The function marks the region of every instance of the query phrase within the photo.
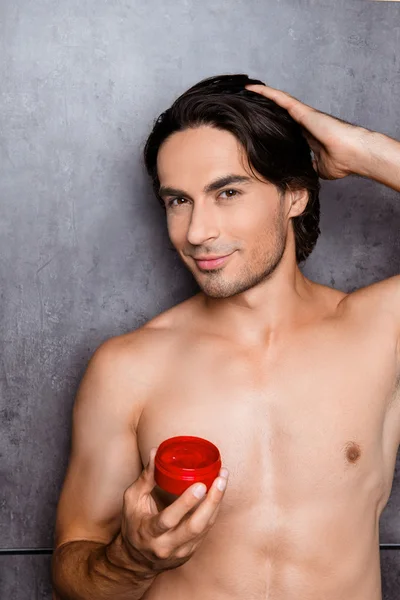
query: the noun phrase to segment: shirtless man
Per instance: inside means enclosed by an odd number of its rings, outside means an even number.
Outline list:
[[[107,340],[95,353],[85,374],[74,406],[72,452],[58,507],[53,565],[54,598],[74,600],[381,600],[379,519],[390,495],[400,435],[400,277],[394,277],[348,294],[311,281],[300,272],[297,259],[309,255],[319,233],[315,182],[358,173],[400,191],[400,143],[390,137],[350,124],[313,109],[284,92],[260,84],[245,90],[246,76],[222,77],[186,95],[186,124],[162,141],[155,133],[145,149],[148,172],[156,165],[152,180],[165,207],[170,240],[202,291],[153,319],[134,332]],[[212,441],[220,450],[224,467],[205,496],[195,497],[193,485],[177,499],[164,497],[154,480],[154,452],[162,441],[175,435],[195,435]],[[247,159],[262,150],[271,169],[297,169],[300,158],[314,196],[314,213],[306,223],[310,237],[294,234],[294,224],[308,210],[309,190],[293,185],[282,194]],[[248,135],[275,136],[272,155],[266,145],[246,150],[231,128],[243,122]],[[212,125],[224,109],[229,112],[220,128]],[[275,110],[277,126],[266,127]],[[287,137],[289,129],[296,140],[295,147]],[[193,113],[203,110],[201,123]]]

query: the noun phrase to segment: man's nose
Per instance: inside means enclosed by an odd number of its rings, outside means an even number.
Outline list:
[[[196,246],[203,244],[207,240],[219,237],[219,228],[217,216],[211,207],[195,206],[193,209],[187,236],[188,241],[191,245]]]

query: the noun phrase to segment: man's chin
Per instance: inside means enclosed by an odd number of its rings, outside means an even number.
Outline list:
[[[238,294],[245,290],[245,286],[232,282],[222,281],[210,281],[206,282],[201,278],[197,278],[197,282],[202,292],[207,296],[211,298],[220,299],[224,299],[229,298]]]
[[[234,297],[244,293],[251,289],[261,285],[271,277],[275,271],[280,261],[277,261],[272,267],[265,269],[265,271],[257,275],[244,274],[244,276],[239,280],[230,280],[221,273],[219,277],[208,276],[204,277],[195,276],[197,282],[203,293],[210,298],[223,299]],[[215,270],[212,275],[216,275]]]

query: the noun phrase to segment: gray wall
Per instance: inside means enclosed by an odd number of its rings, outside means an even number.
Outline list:
[[[1,355],[0,366],[1,404],[1,460],[0,547],[51,547],[55,510],[69,451],[71,410],[77,386],[92,352],[106,338],[136,328],[151,317],[192,294],[196,286],[169,250],[163,214],[152,195],[141,162],[143,143],[155,117],[180,93],[203,77],[226,72],[248,72],[322,110],[400,139],[399,105],[400,3],[359,0],[177,0],[173,2],[130,0],[0,0],[0,200]],[[399,272],[400,207],[398,194],[372,181],[355,177],[322,184],[322,235],[304,270],[310,278],[349,291]],[[0,598],[24,600],[50,598],[48,556],[0,556]],[[381,523],[382,543],[400,543],[400,485],[398,476]],[[400,582],[400,552],[382,550],[384,594],[386,599],[397,599]]]

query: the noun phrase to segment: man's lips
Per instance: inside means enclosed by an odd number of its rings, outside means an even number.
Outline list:
[[[197,265],[200,269],[207,270],[213,269],[219,267],[224,264],[231,254],[223,256],[211,256],[196,258],[194,259]]]

